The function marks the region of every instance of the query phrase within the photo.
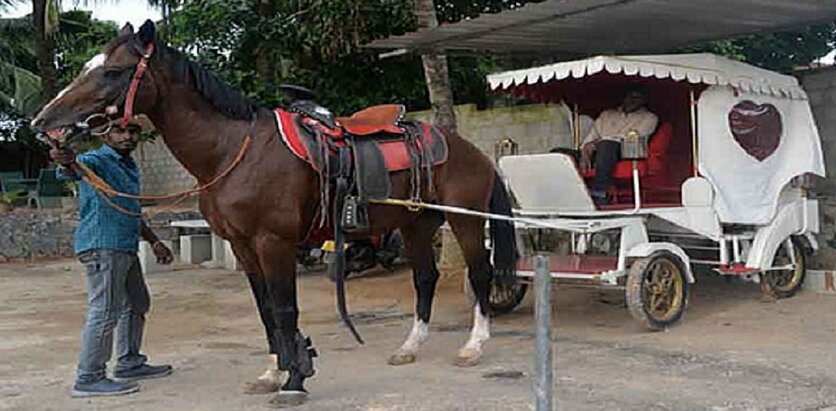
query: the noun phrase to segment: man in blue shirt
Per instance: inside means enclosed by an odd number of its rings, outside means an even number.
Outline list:
[[[140,191],[139,169],[129,154],[137,147],[141,126],[135,121],[122,128],[115,124],[103,138],[103,145],[99,148],[75,157],[72,152],[62,149],[52,149],[49,156],[60,165],[57,172],[60,179],[79,181],[79,225],[75,234],[75,251],[79,259],[86,267],[88,306],[76,379],[72,393],[74,397],[86,397],[128,394],[140,390],[135,380],[165,376],[172,372],[171,365],[151,365],[146,363],[147,357],[140,353],[145,317],[150,305],[150,298],[141,270],[137,254],[140,236],[153,245],[153,251],[160,264],[171,264],[173,257],[170,249],[163,244],[141,218],[127,213],[139,213],[141,209],[139,200],[119,197],[108,197],[98,192],[79,176],[77,161],[91,170],[119,192],[138,195]],[[117,328],[117,363],[112,380],[106,377],[106,365],[111,356],[114,328]]]

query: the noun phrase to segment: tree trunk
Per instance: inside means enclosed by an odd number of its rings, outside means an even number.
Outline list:
[[[447,56],[443,54],[430,53],[421,55],[429,94],[429,98],[434,114],[434,123],[439,126],[452,131],[457,131],[457,125],[452,92],[449,78]],[[438,26],[433,0],[414,0],[414,9],[418,22],[419,30]]]
[[[41,80],[43,102],[45,103],[51,100],[57,93],[57,75],[55,67],[55,59],[54,40],[52,36],[47,33],[46,21],[48,10],[48,0],[33,0],[33,14],[35,33],[35,44],[38,67]]]
[[[275,81],[276,71],[275,62],[270,58],[269,51],[269,44],[265,42],[261,42],[255,49],[256,57],[255,63],[257,76],[262,83],[272,87]],[[272,18],[275,13],[275,8],[272,0],[260,0],[257,8],[259,16],[264,20]]]

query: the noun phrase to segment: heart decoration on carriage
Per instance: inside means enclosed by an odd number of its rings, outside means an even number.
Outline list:
[[[773,154],[778,148],[783,130],[783,125],[781,115],[777,108],[773,105],[768,103],[760,105],[750,100],[745,100],[733,106],[728,116],[730,130],[735,140],[745,152],[761,162]]]

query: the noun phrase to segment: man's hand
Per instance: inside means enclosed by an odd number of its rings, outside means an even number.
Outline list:
[[[595,142],[590,142],[583,145],[581,149],[581,155],[582,159],[581,164],[581,168],[585,170],[591,167],[591,158],[594,152],[595,152],[596,146]]]
[[[173,263],[173,253],[163,242],[157,241],[152,246],[154,254],[157,259],[157,263],[167,265]]]
[[[50,158],[58,164],[64,166],[68,166],[75,162],[75,153],[68,149],[62,148],[52,148],[49,152]]]

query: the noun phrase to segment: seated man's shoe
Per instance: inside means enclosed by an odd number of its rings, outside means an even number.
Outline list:
[[[138,383],[126,381],[116,381],[106,378],[98,381],[87,383],[75,382],[72,392],[72,397],[77,398],[82,398],[106,396],[114,396],[130,394],[139,391],[140,387]]]
[[[173,369],[171,365],[155,365],[143,364],[137,367],[125,370],[121,370],[117,369],[114,373],[114,380],[119,381],[126,381],[157,378],[166,376],[171,374]]]

